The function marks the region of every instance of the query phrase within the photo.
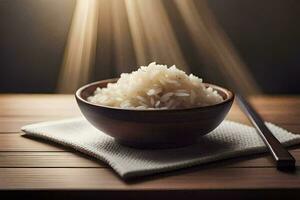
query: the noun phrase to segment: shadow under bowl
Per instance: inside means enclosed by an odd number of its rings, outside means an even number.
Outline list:
[[[215,129],[224,119],[231,107],[234,99],[234,93],[221,87],[211,84],[205,83],[206,87],[210,86],[215,90],[223,97],[224,101],[218,104],[202,107],[197,107],[185,109],[155,110],[147,110],[127,109],[98,105],[87,101],[87,97],[92,95],[97,87],[101,88],[106,87],[108,83],[116,82],[117,79],[110,79],[91,83],[80,88],[79,88],[75,94],[77,102],[84,117],[94,126],[99,130],[114,138],[118,142],[124,145],[137,148],[149,148],[153,149],[158,148],[171,148],[180,147],[192,144],[196,142],[198,137],[205,135]]]

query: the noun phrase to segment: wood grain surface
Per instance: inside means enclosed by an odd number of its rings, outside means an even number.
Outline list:
[[[259,197],[271,197],[280,198],[282,193],[286,196],[300,194],[300,149],[294,146],[290,152],[297,159],[296,170],[292,172],[284,172],[276,170],[274,163],[268,154],[263,154],[228,160],[182,170],[152,176],[130,181],[123,181],[104,163],[76,152],[71,149],[40,140],[23,137],[20,127],[27,124],[50,120],[81,116],[73,95],[5,95],[0,95],[0,194],[16,197],[23,197],[18,195],[27,195],[38,198],[53,198],[84,197],[78,194],[86,194],[86,191],[91,191],[90,195],[109,197],[115,197],[119,194],[125,199],[143,198],[147,199],[166,196],[175,198],[197,195],[209,197],[224,196],[247,198],[255,194]],[[255,96],[249,100],[265,120],[276,124],[294,133],[300,133],[300,97],[294,96]],[[243,123],[250,124],[245,116],[235,104],[226,118]],[[52,196],[41,195],[41,191],[51,191]],[[178,195],[180,191],[186,194],[182,196]],[[64,191],[75,191],[68,193]],[[134,196],[131,192],[136,192]]]

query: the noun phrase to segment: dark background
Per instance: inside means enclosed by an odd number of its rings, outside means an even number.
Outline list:
[[[265,0],[261,1],[255,0],[228,0],[224,1],[216,0],[210,0],[209,5],[211,9],[249,68],[264,93],[300,94],[300,65],[300,48],[300,1],[294,0]],[[65,46],[75,4],[75,0],[0,0],[0,92],[55,92],[56,84]]]

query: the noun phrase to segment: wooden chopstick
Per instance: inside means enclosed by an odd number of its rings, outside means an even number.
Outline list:
[[[295,160],[293,156],[289,153],[275,137],[265,124],[263,120],[260,116],[254,109],[247,101],[244,97],[239,94],[236,94],[236,99],[240,107],[247,116],[256,129],[262,139],[268,148],[272,155],[276,163],[277,169],[283,170],[286,169],[291,169],[295,168]]]

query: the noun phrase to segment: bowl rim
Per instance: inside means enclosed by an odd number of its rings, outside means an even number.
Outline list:
[[[108,82],[108,83],[117,81],[120,78],[111,78],[113,79],[108,79],[92,82],[81,87],[75,92],[75,95],[76,99],[82,102],[91,106],[108,109],[122,111],[146,112],[171,112],[182,111],[199,110],[203,110],[210,109],[212,108],[221,106],[229,102],[233,101],[235,96],[234,92],[231,91],[227,89],[217,85],[209,83],[202,83],[204,84],[213,88],[213,89],[217,89],[222,91],[227,94],[228,94],[228,98],[221,102],[216,104],[204,106],[200,106],[188,108],[167,109],[144,109],[124,108],[108,106],[92,103],[88,101],[81,97],[81,95],[82,91],[89,87],[100,84],[101,83]]]

